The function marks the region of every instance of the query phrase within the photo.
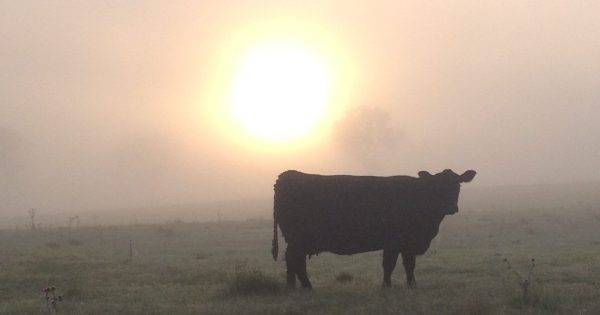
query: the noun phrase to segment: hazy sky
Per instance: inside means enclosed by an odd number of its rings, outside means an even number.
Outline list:
[[[600,1],[136,1],[0,1],[0,213],[21,212],[31,207],[43,209],[90,209],[188,203],[214,199],[271,197],[273,181],[282,170],[297,169],[309,172],[388,175],[416,173],[423,169],[435,172],[449,167],[458,172],[474,168],[479,174],[473,185],[520,184],[600,180]],[[242,145],[226,136],[211,113],[218,104],[207,101],[221,64],[228,64],[226,48],[232,38],[257,25],[283,25],[291,21],[325,34],[330,44],[344,51],[335,58],[347,60],[348,99],[344,100],[345,115],[328,122],[328,128],[311,145],[258,148]]]

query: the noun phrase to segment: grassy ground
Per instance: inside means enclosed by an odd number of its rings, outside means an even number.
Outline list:
[[[309,260],[308,266],[314,292],[284,289],[285,266],[282,261],[273,262],[270,253],[272,226],[270,220],[216,223],[167,223],[160,225],[138,225],[114,227],[85,227],[75,230],[57,229],[32,232],[8,230],[0,231],[0,314],[49,314],[42,290],[52,284],[64,298],[57,307],[57,314],[600,314],[600,215],[597,209],[588,208],[584,210],[567,210],[563,209],[516,211],[464,211],[445,219],[440,232],[427,254],[417,259],[417,290],[409,290],[404,283],[404,272],[400,263],[394,274],[394,288],[382,291],[381,252],[375,252],[351,256],[322,254]],[[532,257],[536,260],[528,303],[524,303],[518,277],[506,268],[503,258],[508,258],[515,270],[526,274]],[[130,239],[132,254],[130,262]]]

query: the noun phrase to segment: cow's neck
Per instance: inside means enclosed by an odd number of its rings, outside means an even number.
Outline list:
[[[424,253],[429,247],[433,239],[438,233],[440,225],[445,215],[437,214],[432,214],[423,218],[425,222],[424,221],[423,229],[421,232],[419,237],[413,239],[414,242],[412,248],[415,254],[420,255]]]
[[[431,217],[431,221],[432,225],[436,227],[436,231],[438,229],[441,223],[445,217],[445,215],[443,214],[436,214]]]
[[[432,214],[428,216],[427,216],[426,220],[427,220],[427,239],[431,240],[432,239],[437,235],[439,228],[440,225],[445,216],[446,215],[440,214]]]

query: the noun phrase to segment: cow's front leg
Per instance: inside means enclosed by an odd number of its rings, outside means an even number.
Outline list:
[[[396,265],[399,252],[395,250],[389,249],[383,249],[383,268],[384,272],[383,283],[383,288],[387,288],[391,287],[391,275]]]
[[[416,286],[416,282],[414,274],[414,271],[416,263],[416,254],[406,253],[402,253],[403,264],[405,269],[407,281],[409,288],[415,288]]]

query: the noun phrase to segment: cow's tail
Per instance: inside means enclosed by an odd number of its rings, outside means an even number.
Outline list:
[[[278,255],[278,234],[277,225],[278,225],[277,221],[277,217],[274,212],[274,218],[273,233],[272,248],[271,250],[273,258],[276,262]]]

